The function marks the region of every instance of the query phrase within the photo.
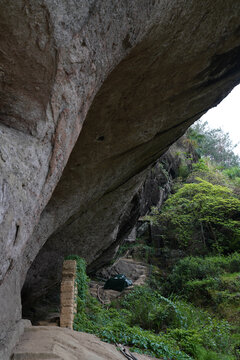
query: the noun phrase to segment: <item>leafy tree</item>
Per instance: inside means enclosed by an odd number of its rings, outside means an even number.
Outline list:
[[[198,121],[191,127],[189,129],[187,133],[189,138],[194,141],[198,150],[199,155],[207,157],[214,161],[220,165],[224,168],[227,168],[235,166],[240,166],[240,157],[234,153],[234,149],[236,148],[237,144],[233,144],[228,133],[223,132],[223,130],[219,128],[215,129],[209,129],[207,122]]]
[[[236,166],[229,168],[222,171],[223,175],[225,175],[230,181],[230,186],[232,187],[233,191],[238,198],[240,199],[240,166]]]
[[[229,188],[219,185],[214,185],[207,181],[197,178],[198,183],[192,183],[184,185],[166,201],[160,214],[155,208],[155,213],[149,217],[152,222],[159,224],[162,230],[162,236],[172,245],[194,252],[194,248],[200,247],[203,252],[211,251],[218,252],[229,253],[233,251],[240,250],[240,200],[235,197],[233,193]]]
[[[228,187],[230,187],[231,180],[229,178],[224,172],[219,169],[217,165],[207,158],[202,158],[196,163],[192,164],[192,170],[185,181],[186,183],[199,182],[196,178],[200,178],[209,182],[212,184],[216,185],[220,185]]]

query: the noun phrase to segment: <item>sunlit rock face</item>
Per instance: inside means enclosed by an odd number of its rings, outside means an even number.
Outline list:
[[[0,0],[0,7],[0,178],[0,237],[0,340],[5,351],[0,354],[2,359],[8,358],[9,350],[18,334],[13,330],[18,328],[21,312],[20,290],[30,266],[48,238],[48,244],[42,258],[42,266],[52,261],[57,261],[60,247],[63,254],[73,252],[85,257],[89,264],[95,262],[116,240],[121,220],[129,209],[129,204],[140,187],[146,175],[148,167],[184,132],[187,127],[210,107],[217,104],[239,81],[240,69],[240,7],[237,1],[157,0],[134,0],[124,1],[104,0],[66,1],[62,0],[18,1]]]

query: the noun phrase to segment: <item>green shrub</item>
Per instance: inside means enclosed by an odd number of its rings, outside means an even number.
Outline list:
[[[119,301],[118,305],[126,309],[131,313],[130,320],[130,325],[138,325],[144,329],[148,329],[156,332],[157,333],[162,330],[165,330],[171,323],[176,322],[181,322],[181,314],[179,314],[175,305],[172,301],[162,296],[158,292],[146,287],[138,287],[129,294]]]
[[[119,323],[115,323],[105,328],[98,334],[102,339],[108,342],[117,342],[125,345],[129,345],[133,351],[143,352],[156,357],[160,357],[164,359],[180,360],[191,359],[188,355],[180,350],[176,342],[172,339],[164,334],[158,335],[151,333],[150,331],[144,330],[136,326],[132,327],[129,326],[120,322]]]
[[[206,349],[202,346],[197,345],[196,347],[197,359],[200,360],[235,360],[234,356],[225,354],[221,354],[217,352]]]
[[[181,163],[178,169],[178,176],[182,178],[182,180],[185,180],[188,176],[190,172],[190,170],[186,163]]]
[[[222,256],[207,257],[203,258],[199,257],[187,257],[181,260],[175,265],[163,286],[162,290],[165,295],[169,295],[172,293],[182,294],[185,292],[190,291],[191,287],[197,289],[203,288],[205,285],[213,287],[216,285],[216,279],[225,272],[233,273],[239,271],[240,271],[240,253],[235,253],[226,257]],[[202,280],[207,279],[204,283],[196,280]]]
[[[200,359],[197,352],[203,347],[213,352],[224,353],[230,346],[230,337],[229,326],[227,322],[216,320],[209,316],[209,314],[201,310],[198,310],[185,302],[177,300],[174,301],[164,298],[156,292],[151,293],[151,289],[144,287],[139,287],[119,301],[115,301],[109,309],[107,309],[99,304],[96,299],[88,297],[86,305],[86,311],[85,315],[77,314],[74,325],[74,330],[83,331],[95,334],[105,341],[115,343],[120,343],[130,346],[133,351],[144,352],[156,357],[160,357],[177,360],[184,359]],[[155,335],[152,331],[142,329],[139,325],[140,322],[145,328],[152,326],[155,330]],[[144,307],[139,305],[141,301],[145,304],[145,311],[149,316],[144,315]],[[167,330],[167,334],[157,329]],[[157,310],[157,305],[160,305],[161,311]]]
[[[240,168],[239,166],[236,166],[223,170],[223,173],[227,175],[230,179],[233,179],[240,178]]]
[[[232,273],[236,272],[240,272],[240,253],[236,253],[238,252],[235,253],[228,257],[228,266],[227,268],[228,272]]]
[[[186,360],[191,358],[181,351],[180,350],[175,340],[163,334],[154,334],[153,332],[141,329],[139,326],[131,326],[132,318],[132,312],[125,309],[119,309],[111,308],[107,309],[99,304],[96,299],[89,296],[87,301],[86,312],[84,316],[78,312],[74,322],[74,329],[77,331],[82,331],[94,334],[100,337],[104,341],[112,343],[119,343],[130,346],[133,351],[142,352],[149,354],[156,357],[160,357],[166,359]]]
[[[202,344],[203,341],[198,331],[192,329],[188,330],[176,328],[169,331],[169,335],[176,340],[180,347],[182,351],[183,351],[189,355],[195,357],[193,358],[198,358],[198,351],[199,347],[198,346]]]
[[[225,271],[220,266],[218,261],[214,261],[215,258],[210,258],[190,257],[186,257],[178,262],[174,267],[163,287],[163,292],[169,295],[172,293],[182,294],[183,291],[185,291],[185,287],[188,282],[194,280],[200,280],[209,277],[217,276]]]
[[[193,164],[192,167],[193,172],[203,171],[209,173],[210,170],[209,165],[209,161],[208,163],[207,159],[199,159],[199,161],[198,162]]]
[[[231,189],[220,185],[214,185],[207,181],[197,178],[198,183],[185,184],[174,194],[167,199],[160,213],[154,210],[149,218],[153,223],[160,224],[162,231],[162,237],[165,238],[165,245],[174,243],[175,247],[194,252],[195,249],[202,250],[202,253],[211,251],[213,253],[229,253],[240,250],[240,200],[236,198]]]
[[[89,293],[87,287],[88,279],[85,272],[85,263],[81,259],[71,256],[71,259],[76,259],[78,264],[77,273],[77,279],[83,283],[78,285],[78,300],[80,304],[74,320],[74,329],[78,331],[82,331],[94,334],[98,336],[104,341],[115,343],[119,343],[130,346],[132,351],[142,352],[158,358],[177,360],[185,360],[190,359],[204,360],[208,359],[207,353],[213,354],[213,359],[217,358],[231,360],[223,354],[228,352],[231,347],[230,329],[229,324],[225,321],[216,320],[207,313],[181,300],[175,299],[171,300],[162,296],[158,291],[154,291],[148,287],[137,287],[123,298],[112,303],[109,309],[102,305],[94,298]],[[230,264],[233,259],[238,260],[237,255],[228,258],[224,264],[226,268],[226,262]],[[203,277],[203,269],[199,270],[195,269],[195,276]],[[212,267],[208,264],[205,268],[210,274],[212,271]],[[216,259],[212,263],[222,265],[223,261]],[[196,267],[191,258],[189,266]],[[184,272],[189,276],[188,270]]]

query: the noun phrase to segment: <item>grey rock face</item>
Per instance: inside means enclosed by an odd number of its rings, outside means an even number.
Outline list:
[[[110,239],[107,231],[100,239],[106,237],[108,241],[106,248],[96,253],[94,261],[89,261],[90,256],[85,249],[87,245],[78,238],[76,233],[76,241],[70,241],[66,233],[61,241],[50,238],[43,246],[36,257],[27,274],[24,285],[22,297],[24,312],[37,307],[37,303],[45,303],[44,296],[51,298],[51,294],[49,289],[53,289],[55,293],[59,289],[54,287],[56,283],[60,285],[62,264],[65,256],[71,254],[77,253],[88,260],[88,272],[92,273],[109,263],[113,258],[120,244],[124,241],[136,241],[136,225],[138,225],[138,219],[150,212],[152,206],[157,206],[160,208],[162,204],[167,198],[172,188],[173,179],[178,175],[179,167],[181,163],[181,152],[187,152],[193,158],[197,158],[195,152],[187,141],[185,135],[169,148],[169,149],[156,163],[152,168],[148,170],[144,183],[134,195],[131,201],[127,201],[127,206],[123,206],[121,210],[122,214],[120,218],[113,225],[117,228]],[[90,232],[95,234],[101,230],[101,224],[105,225],[111,222],[112,212],[107,221],[101,217],[97,228],[90,228],[96,222],[92,216],[90,219],[85,219],[85,223],[89,220],[89,233],[86,232],[86,236],[89,240]],[[149,224],[145,224],[152,240],[157,246],[159,237],[159,228]],[[81,233],[81,229],[77,228],[78,233]],[[120,196],[125,199],[124,193]],[[107,212],[102,212],[105,217]],[[105,226],[102,231],[106,231]],[[130,239],[125,239],[129,235]],[[113,209],[109,207],[111,212]],[[191,161],[188,165],[191,166]]]
[[[58,250],[79,253],[91,264],[116,241],[120,221],[126,211],[131,211],[129,204],[140,187],[147,173],[146,169],[184,132],[187,127],[210,107],[217,104],[238,82],[240,71],[239,3],[233,0],[228,1],[166,0],[101,1],[27,0],[12,1],[0,0],[0,7],[0,179],[0,300],[1,304],[0,329],[2,345],[6,345],[6,336],[21,318],[20,290],[29,267],[47,239],[52,253],[58,254]],[[54,256],[47,259],[50,263],[56,261]]]

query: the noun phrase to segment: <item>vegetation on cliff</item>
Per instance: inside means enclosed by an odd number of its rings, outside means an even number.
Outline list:
[[[176,180],[172,194],[160,210],[155,207],[145,219],[158,226],[161,249],[156,252],[156,244],[150,243],[150,239],[139,238],[134,248],[130,244],[132,252],[151,265],[151,275],[146,286],[136,288],[131,292],[108,306],[102,305],[88,293],[86,276],[81,262],[80,280],[85,284],[78,295],[78,309],[74,325],[75,330],[93,333],[105,341],[127,345],[134,351],[147,353],[161,359],[232,360],[240,358],[240,324],[239,320],[240,308],[240,195],[239,187],[240,181],[239,157],[234,154],[229,138],[220,131],[208,131],[205,127],[196,126],[188,131],[187,142],[196,148],[201,157],[198,162],[189,166],[189,154],[183,154],[179,170],[179,178]],[[183,258],[165,266],[161,260],[161,254],[166,254],[169,248],[180,251]],[[123,245],[120,254],[128,249]],[[219,148],[220,143],[226,149]]]
[[[132,351],[143,352],[162,359],[173,359],[177,360],[184,359],[213,359],[229,360],[235,358],[229,354],[234,351],[234,340],[231,334],[231,327],[228,321],[215,317],[205,310],[191,304],[186,297],[180,297],[181,291],[174,291],[178,296],[172,294],[167,297],[160,294],[167,290],[162,285],[162,291],[154,290],[152,286],[149,284],[143,287],[136,287],[133,291],[107,306],[101,304],[86,291],[78,297],[78,311],[75,317],[74,328],[76,330],[95,334],[105,341],[113,343],[120,343],[130,346]],[[238,269],[240,264],[240,258],[235,256],[228,261],[229,268],[236,261],[233,269]],[[185,271],[188,275],[192,270],[193,264],[186,261]],[[195,273],[201,272],[203,268],[209,268],[200,263],[199,269],[195,269]],[[174,269],[172,276],[178,277],[179,273]],[[184,279],[188,285],[187,274]],[[82,280],[86,281],[85,275]]]
[[[225,133],[221,128],[213,129],[208,128],[208,123],[206,122],[198,121],[188,129],[187,134],[188,138],[194,142],[196,150],[201,157],[207,157],[211,160],[225,168],[240,167],[240,160],[239,155],[235,154],[234,150],[238,144],[233,144],[228,133]]]
[[[161,225],[161,236],[165,242],[173,244],[180,249],[182,248],[189,252],[197,251],[201,254],[210,252],[221,253],[227,253],[240,250],[240,201],[229,187],[213,184],[196,176],[193,183],[187,183],[181,186],[165,203],[160,213],[156,210],[149,218],[155,223]]]

